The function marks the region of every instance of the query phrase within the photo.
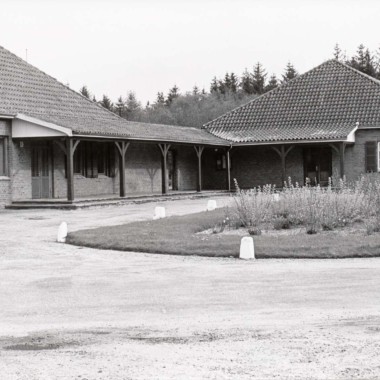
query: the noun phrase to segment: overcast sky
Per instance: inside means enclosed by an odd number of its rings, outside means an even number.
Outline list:
[[[107,93],[114,102],[120,94],[124,96],[132,89],[141,101],[154,100],[158,91],[166,92],[175,83],[182,92],[191,90],[194,85],[208,89],[212,76],[223,77],[226,71],[241,74],[245,68],[251,68],[259,60],[270,74],[275,72],[279,77],[290,60],[301,73],[332,57],[333,46],[338,43],[350,56],[361,42],[373,50],[380,49],[380,0],[374,0],[233,0],[107,0],[69,0],[63,1],[49,0],[1,0],[0,44],[24,59],[27,48],[29,62],[76,90],[85,84],[98,98]]]

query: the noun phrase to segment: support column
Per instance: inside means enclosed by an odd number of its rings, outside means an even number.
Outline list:
[[[67,187],[67,200],[69,201],[73,201],[74,199],[74,179],[73,170],[74,172],[73,163],[73,157],[74,153],[73,148],[73,141],[71,138],[67,138],[66,143],[66,165]]]
[[[346,144],[345,142],[340,142],[338,148],[334,143],[330,143],[329,146],[339,155],[340,165],[340,178],[342,178],[343,179],[345,174],[344,161],[345,152]]]
[[[204,148],[204,146],[194,146],[198,159],[198,165],[197,188],[197,192],[201,192],[202,190],[202,176],[201,159]]]
[[[125,175],[125,155],[130,143],[125,141],[120,141],[122,142],[115,142],[115,144],[119,152],[119,189],[120,197],[124,197],[126,196]]]
[[[169,144],[158,144],[158,146],[162,154],[161,159],[162,182],[162,194],[166,194],[168,191],[168,182],[167,163],[167,155],[171,145]]]
[[[344,142],[343,142],[339,145],[339,149],[340,165],[340,176],[343,180],[345,173],[344,160],[345,152],[345,148],[346,146]]]
[[[285,145],[281,145],[279,150],[279,148],[278,147],[274,146],[272,146],[272,149],[276,151],[279,155],[281,159],[281,171],[282,185],[283,187],[286,181],[287,181],[286,174],[286,158],[288,154],[294,147],[294,145],[289,146],[286,150],[285,147]]]
[[[230,156],[230,152],[232,149],[232,147],[231,147],[226,150],[226,169],[227,173],[226,174],[227,185],[227,189],[230,193],[231,189],[231,165]]]

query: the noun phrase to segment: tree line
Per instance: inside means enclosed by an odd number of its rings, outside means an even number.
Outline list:
[[[158,92],[155,101],[144,106],[137,98],[133,91],[128,92],[126,97],[120,96],[115,103],[105,94],[99,102],[84,85],[80,90],[81,94],[111,111],[128,120],[133,121],[195,127],[199,128],[204,124],[229,111],[293,79],[299,75],[292,63],[287,64],[280,79],[274,74],[269,76],[262,64],[258,62],[251,70],[246,69],[240,77],[233,72],[227,73],[221,78],[214,77],[211,81],[209,90],[201,89],[196,86],[190,91],[181,93],[179,88],[175,85],[170,89],[166,95],[162,92]],[[380,54],[372,52],[363,45],[359,46],[356,52],[352,57],[348,57],[337,44],[334,48],[333,57],[338,60],[370,76],[380,79]]]

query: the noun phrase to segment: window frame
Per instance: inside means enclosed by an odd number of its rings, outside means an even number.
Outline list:
[[[0,143],[2,146],[2,153],[0,159],[0,177],[7,177],[9,176],[9,172],[8,153],[8,136],[0,136]]]
[[[81,141],[74,153],[74,175],[81,175],[86,178],[99,178],[99,175],[111,178],[115,177],[115,151],[109,142],[104,142],[104,143],[93,141]],[[100,172],[99,169],[103,169]]]

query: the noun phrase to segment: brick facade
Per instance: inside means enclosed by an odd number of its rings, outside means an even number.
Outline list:
[[[232,180],[236,179],[241,188],[250,188],[267,184],[274,184],[281,187],[281,161],[279,155],[269,146],[248,146],[246,147],[234,147],[231,152],[231,188],[235,187]],[[157,193],[161,192],[161,153],[156,144],[132,142],[129,147],[126,154],[126,195]],[[9,138],[8,148],[10,177],[0,177],[0,207],[7,205],[12,201],[32,199],[31,154],[32,140],[17,140],[13,141]],[[197,183],[197,157],[193,146],[172,145],[171,150],[175,159],[173,178],[174,187],[178,190],[195,190]],[[74,180],[75,198],[119,194],[119,171],[118,154],[116,150],[115,177],[109,177],[100,174],[97,178],[87,178],[75,173]],[[349,181],[355,180],[365,172],[365,141],[380,141],[380,130],[357,130],[355,144],[347,146],[345,156],[345,175]],[[216,157],[226,151],[222,148],[206,147],[202,156],[202,189],[207,190],[216,190],[227,189],[227,170],[216,170]],[[52,179],[51,186],[51,198],[65,199],[67,190],[65,174],[65,155],[58,145],[49,141],[53,159],[49,164]],[[291,178],[293,183],[304,184],[303,146],[295,146],[286,157],[286,176]],[[339,153],[332,149],[332,177],[339,177],[340,171]],[[10,136],[10,122],[0,120],[0,136]],[[379,173],[368,174],[377,177]]]

